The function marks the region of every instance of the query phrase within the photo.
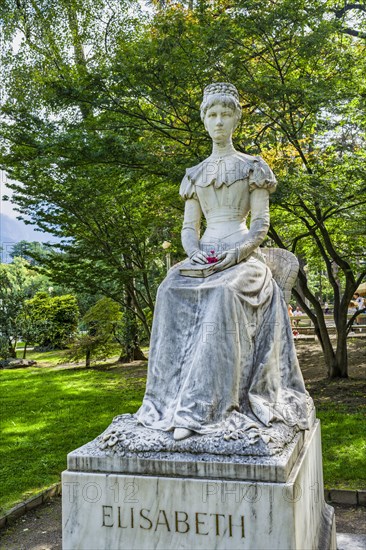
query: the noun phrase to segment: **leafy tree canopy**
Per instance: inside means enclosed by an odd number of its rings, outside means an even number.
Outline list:
[[[219,2],[161,3],[150,13],[141,13],[136,2],[40,2],[7,0],[1,8],[7,39],[3,62],[3,80],[6,91],[2,122],[1,163],[13,179],[22,183],[13,185],[14,199],[21,213],[62,239],[62,255],[56,254],[46,262],[57,278],[65,277],[75,285],[97,289],[120,302],[150,331],[146,309],[153,310],[155,286],[163,271],[157,258],[161,241],[170,240],[179,258],[179,229],[182,206],[176,194],[185,168],[202,160],[209,152],[209,142],[200,120],[198,108],[204,86],[213,81],[230,80],[239,88],[244,115],[235,139],[235,148],[250,154],[260,154],[273,166],[280,183],[274,202],[270,237],[277,245],[291,249],[306,263],[327,272],[333,291],[338,339],[335,348],[328,335],[319,298],[308,288],[305,270],[301,270],[296,297],[311,316],[324,350],[330,376],[347,376],[347,306],[355,289],[364,276],[361,224],[365,222],[365,117],[365,76],[364,10],[362,5],[339,4],[333,0],[299,0]],[[10,39],[17,34],[22,39],[14,56]],[[361,16],[354,29],[352,12]]]
[[[45,292],[39,292],[31,299],[26,302],[27,310],[32,324],[35,328],[35,332],[38,344],[40,348],[47,349],[62,348],[71,341],[77,328],[79,314],[76,297],[72,295],[52,296]]]
[[[9,357],[16,357],[16,346],[17,342],[22,335],[22,316],[25,309],[26,303],[37,291],[47,288],[48,280],[43,276],[35,272],[30,268],[30,264],[22,258],[16,257],[11,264],[0,264],[0,355],[5,358]]]
[[[92,360],[103,359],[107,357],[116,349],[116,345],[121,344],[122,322],[122,312],[118,303],[107,297],[103,297],[90,308],[83,317],[82,324],[87,329],[80,333],[74,341],[69,355],[74,359],[86,358],[86,367],[90,366]]]

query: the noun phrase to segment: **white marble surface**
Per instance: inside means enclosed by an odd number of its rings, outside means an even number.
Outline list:
[[[151,453],[152,456],[144,456],[148,453],[136,453],[131,456],[121,456],[117,453],[112,454],[99,448],[95,440],[68,454],[68,469],[73,471],[135,474],[144,475],[175,476],[211,479],[211,478],[258,481],[286,481],[301,450],[306,432],[299,432],[281,453],[271,456],[251,456],[245,457],[233,455],[224,457],[206,454],[205,456],[185,452],[165,453]]]
[[[322,525],[322,518],[329,510],[323,499],[323,487],[320,436],[320,428],[318,424],[310,433],[286,483],[193,479],[151,476],[112,474],[68,471],[63,473],[63,550],[160,549],[208,549],[269,549],[293,550],[318,548],[319,538],[326,525]],[[335,549],[335,537],[333,532],[333,545],[326,547]]]
[[[337,533],[337,550],[365,550],[366,546],[366,535],[359,534]]]
[[[175,440],[180,441],[195,434],[206,435],[222,431],[237,438],[247,434],[251,439],[263,436],[268,444],[271,436],[266,430],[276,423],[305,430],[309,428],[306,391],[298,362],[286,305],[280,288],[259,249],[267,235],[270,223],[268,195],[276,190],[276,177],[263,158],[236,151],[231,138],[241,116],[238,90],[229,82],[215,82],[205,87],[200,116],[212,141],[212,154],[198,164],[187,169],[180,188],[180,194],[185,203],[181,243],[188,257],[182,263],[172,267],[158,289],[151,335],[148,372],[145,396],[136,417],[139,423],[156,431],[173,432]]]

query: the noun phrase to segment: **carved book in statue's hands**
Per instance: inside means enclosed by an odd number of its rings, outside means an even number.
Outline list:
[[[188,267],[179,268],[180,275],[190,277],[197,277],[205,278],[215,273],[214,267],[216,264],[193,264]]]

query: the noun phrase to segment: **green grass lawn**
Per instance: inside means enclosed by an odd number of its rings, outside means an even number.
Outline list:
[[[60,474],[66,467],[66,457],[67,453],[96,437],[106,428],[117,414],[135,412],[139,406],[144,393],[145,379],[126,378],[121,374],[121,370],[105,367],[98,369],[59,369],[39,367],[0,371],[1,394],[0,407],[1,422],[0,451],[1,468],[0,479],[0,514],[18,502],[60,480]]]
[[[33,360],[37,361],[37,367],[45,367],[56,366],[59,364],[63,364],[71,361],[68,355],[69,349],[65,349],[63,350],[54,350],[46,352],[34,351],[33,350],[27,351],[26,358],[28,360]],[[116,347],[115,356],[116,361],[119,354],[119,349],[120,348]],[[18,359],[22,357],[22,353],[18,348],[17,353],[17,357]],[[81,360],[76,363],[81,366],[85,365],[85,360]],[[110,362],[111,358],[107,360]]]
[[[46,367],[55,366],[63,362],[68,361],[67,354],[68,350],[56,350],[45,352],[40,352],[31,350],[27,352],[26,357],[27,360],[33,360],[37,361],[37,366]],[[20,356],[19,352],[17,352],[17,356]]]
[[[0,442],[1,475],[0,514],[15,504],[60,480],[60,474],[66,467],[66,457],[68,453],[99,435],[117,414],[135,412],[141,403],[145,387],[145,378],[134,378],[132,368],[114,367],[109,363],[102,363],[99,367],[90,369],[76,368],[54,368],[63,359],[60,351],[38,354],[31,352],[29,358],[38,358],[38,367],[0,371],[1,394],[0,407],[2,430]],[[321,404],[316,413],[322,424],[323,457],[325,486],[329,488],[348,488],[357,489],[365,487],[365,420],[361,410],[350,411],[340,403],[330,401]]]
[[[322,446],[324,477],[324,485],[328,488],[357,489],[366,489],[366,421],[364,412],[348,412],[342,404],[330,403],[325,407],[317,408],[317,416],[321,422]]]

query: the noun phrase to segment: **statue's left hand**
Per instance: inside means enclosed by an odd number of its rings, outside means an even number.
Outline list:
[[[236,265],[237,261],[237,253],[235,249],[231,249],[218,254],[217,253],[217,258],[218,262],[215,265],[213,269],[216,272],[221,271],[228,268],[233,266]]]

